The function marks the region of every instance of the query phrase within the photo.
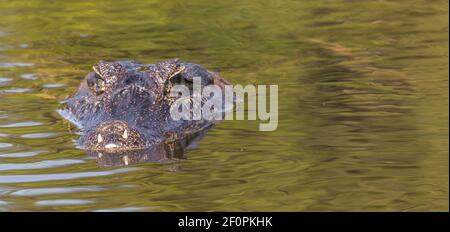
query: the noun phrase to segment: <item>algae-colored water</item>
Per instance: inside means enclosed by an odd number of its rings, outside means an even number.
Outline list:
[[[278,1],[162,1],[118,1],[93,3],[88,1],[66,1],[50,2],[37,1],[0,1],[0,211],[36,211],[40,210],[87,211],[115,210],[126,211],[448,211],[449,207],[449,62],[449,1]],[[147,163],[111,168],[98,167],[95,159],[75,147],[77,129],[56,113],[61,101],[74,91],[83,77],[99,59],[116,60],[130,59],[149,63],[174,57],[200,64],[209,69],[217,71],[235,84],[279,84],[279,126],[275,132],[259,132],[258,121],[225,121],[210,131],[196,148],[187,153],[187,160],[167,164]]]

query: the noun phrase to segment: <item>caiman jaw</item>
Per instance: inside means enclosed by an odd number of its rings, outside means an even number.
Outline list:
[[[130,127],[126,122],[119,120],[112,120],[99,124],[93,132],[89,135],[87,139],[84,143],[84,145],[87,150],[106,151],[117,151],[126,150],[141,149],[145,148],[143,136],[136,130]]]

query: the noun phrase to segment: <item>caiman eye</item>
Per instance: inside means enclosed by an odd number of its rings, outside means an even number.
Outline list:
[[[89,73],[87,78],[86,81],[89,88],[98,95],[99,94],[103,93],[104,89],[104,82],[103,78],[98,75],[98,74],[94,72],[90,72],[92,73]]]

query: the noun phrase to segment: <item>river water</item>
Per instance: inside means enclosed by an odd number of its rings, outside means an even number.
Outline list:
[[[0,211],[288,211],[448,211],[449,207],[449,62],[449,1],[338,1],[278,1],[235,0],[212,3],[204,0],[182,1],[119,1],[93,3],[89,1],[60,1],[56,3],[32,0],[28,1],[0,1]],[[62,118],[56,111],[65,98],[75,91],[81,80],[99,60],[122,60],[129,59],[150,63],[175,57],[199,64],[216,71],[235,84],[277,84],[279,88],[279,123],[276,132],[262,132],[258,130],[259,121],[225,121],[209,131],[197,147],[189,151],[185,160],[169,163],[147,162],[125,166],[100,167],[95,159],[76,147],[77,128]]]

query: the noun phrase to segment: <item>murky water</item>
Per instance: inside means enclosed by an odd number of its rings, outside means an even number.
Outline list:
[[[40,1],[0,1],[0,211],[54,210],[99,211],[107,210],[132,211],[421,211],[448,211],[449,169],[449,85],[448,57],[449,25],[448,1],[225,1],[213,3],[208,1],[152,1],[126,3],[93,3],[86,1],[49,3]],[[218,71],[235,84],[279,84],[279,126],[275,132],[258,132],[258,121],[226,121],[211,130],[184,161],[173,163],[149,163],[109,168],[98,167],[95,159],[75,147],[77,129],[56,113],[61,101],[74,91],[82,78],[99,59],[114,60],[131,59],[149,63],[175,57],[201,64],[209,69]]]

